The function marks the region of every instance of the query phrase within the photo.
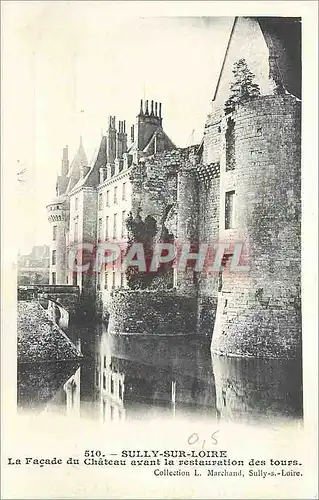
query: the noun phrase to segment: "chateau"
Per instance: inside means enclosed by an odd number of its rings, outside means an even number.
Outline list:
[[[94,317],[99,316],[106,320],[110,334],[140,333],[152,335],[169,333],[201,334],[212,338],[212,352],[233,356],[280,357],[294,358],[300,356],[301,342],[301,92],[300,20],[292,18],[235,18],[208,116],[201,143],[187,148],[177,148],[164,131],[165,106],[152,101],[142,101],[136,120],[127,133],[126,121],[110,117],[106,134],[102,137],[95,159],[89,164],[81,141],[73,161],[69,163],[67,146],[63,151],[61,174],[57,180],[57,197],[47,205],[48,218],[52,226],[50,284],[76,285],[80,288],[81,307]],[[151,278],[148,286],[132,287],[132,282],[119,266],[107,266],[101,273],[75,272],[69,267],[69,249],[78,242],[95,245],[100,241],[129,242],[136,237],[136,231],[142,233],[151,246],[158,242],[189,243],[190,247],[221,242],[225,243],[224,270],[216,273],[200,273],[191,264],[182,273],[173,267]],[[241,273],[231,271],[228,264],[233,255],[233,244],[237,242],[244,242],[249,271]]]

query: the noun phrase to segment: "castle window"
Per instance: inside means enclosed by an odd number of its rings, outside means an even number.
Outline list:
[[[227,123],[227,128],[225,136],[226,144],[226,171],[234,170],[235,168],[235,122],[231,119],[229,119]]]
[[[103,358],[104,366],[104,368],[107,368],[107,358],[105,355]]]
[[[77,242],[78,240],[78,225],[77,221],[74,225],[74,242]]]
[[[110,205],[110,192],[111,191],[107,190],[106,195],[106,206],[109,207]]]
[[[102,218],[99,218],[98,223],[98,240],[101,241],[102,239],[102,235],[103,223]]]
[[[109,216],[107,216],[105,220],[105,239],[106,241],[109,237]]]
[[[116,276],[114,271],[112,274],[112,288],[114,289],[116,285]]]
[[[57,237],[57,226],[53,226],[53,241],[56,241]]]
[[[124,182],[122,186],[122,200],[125,201],[126,199],[126,183]]]
[[[97,278],[97,290],[100,290],[101,288],[101,273],[99,270]]]
[[[120,276],[121,280],[120,285],[121,288],[124,288],[124,273],[122,272]]]
[[[76,196],[75,201],[75,210],[78,210],[78,199]]]
[[[73,272],[73,286],[77,286],[77,272]]]
[[[230,191],[225,193],[225,229],[232,229],[234,226],[234,207],[235,195],[235,191]]]
[[[53,250],[52,253],[52,265],[56,265],[56,250]]]
[[[117,204],[117,186],[115,186],[114,189],[114,204]]]
[[[106,376],[107,375],[103,374],[103,389],[106,390]]]
[[[52,285],[56,285],[56,272],[52,272],[51,278],[52,284]]]
[[[104,289],[106,289],[107,291],[108,287],[108,270],[106,270],[104,274]]]
[[[121,237],[124,238],[125,238],[126,230],[125,232],[126,227],[125,222],[126,215],[126,211],[122,211],[122,224]]]
[[[113,238],[116,239],[117,235],[117,214],[115,213],[113,217]]]
[[[103,206],[103,193],[100,193],[98,199],[98,209],[101,210],[102,210]]]

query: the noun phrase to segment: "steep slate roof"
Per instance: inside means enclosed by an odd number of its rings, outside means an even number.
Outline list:
[[[93,156],[92,160],[89,166],[90,168],[86,175],[81,179],[79,179],[73,187],[71,191],[74,191],[79,188],[85,186],[90,187],[94,186],[98,184],[99,176],[99,168],[107,163],[107,155],[106,148],[107,144],[105,135],[101,139],[100,145],[97,152]],[[85,164],[88,165],[88,163]]]
[[[156,137],[159,137],[165,141],[165,145],[164,150],[176,149],[175,145],[164,131],[162,127],[158,127],[154,132],[150,139],[148,143],[143,150],[143,152],[150,152],[151,155],[154,151],[154,146]]]
[[[143,152],[149,152],[149,154],[153,154],[152,151],[152,145],[154,144],[156,136],[157,137],[159,137],[165,141],[165,150],[176,149],[176,145],[173,142],[168,136],[163,129],[162,126],[158,126],[151,136],[148,142],[145,147],[144,146]],[[128,149],[127,153],[130,154],[137,150],[137,137],[133,143],[132,143]]]
[[[80,168],[83,166],[87,166],[88,162],[86,154],[83,145],[81,136],[79,147],[77,152],[70,166],[67,176],[69,180],[66,191],[67,194],[72,190],[79,180],[80,178]]]

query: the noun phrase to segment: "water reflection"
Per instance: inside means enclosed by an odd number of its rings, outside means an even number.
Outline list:
[[[216,395],[216,405],[219,416],[225,420],[255,422],[277,418],[302,418],[302,371],[301,362],[288,360],[251,359],[229,358],[213,355],[212,363],[215,381]]]
[[[302,418],[301,366],[298,362],[271,360],[240,359],[211,356],[209,339],[192,336],[145,336],[133,335],[112,337],[108,335],[104,326],[100,325],[93,331],[87,328],[80,331],[82,353],[85,358],[79,366],[59,363],[59,367],[49,363],[41,366],[29,368],[20,366],[18,376],[18,404],[21,409],[30,408],[45,411],[59,411],[73,418],[86,417],[103,422],[131,420],[136,418],[177,417],[215,420],[220,418],[228,420],[258,422],[265,420],[272,421],[278,418]]]

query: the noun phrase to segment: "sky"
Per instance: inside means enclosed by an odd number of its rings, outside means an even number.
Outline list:
[[[164,17],[160,12],[154,17],[144,9],[132,9],[134,2],[36,2],[6,2],[2,14],[2,49],[4,145],[4,162],[14,173],[26,168],[23,182],[17,182],[16,198],[19,226],[18,245],[23,252],[33,244],[50,243],[50,231],[45,206],[54,195],[56,178],[61,166],[62,147],[69,145],[70,161],[77,150],[81,134],[88,159],[91,159],[107,126],[109,114],[127,122],[127,131],[135,121],[141,98],[162,102],[163,128],[177,146],[184,147],[193,142],[200,142],[231,28],[232,17],[192,17],[184,14]]]

